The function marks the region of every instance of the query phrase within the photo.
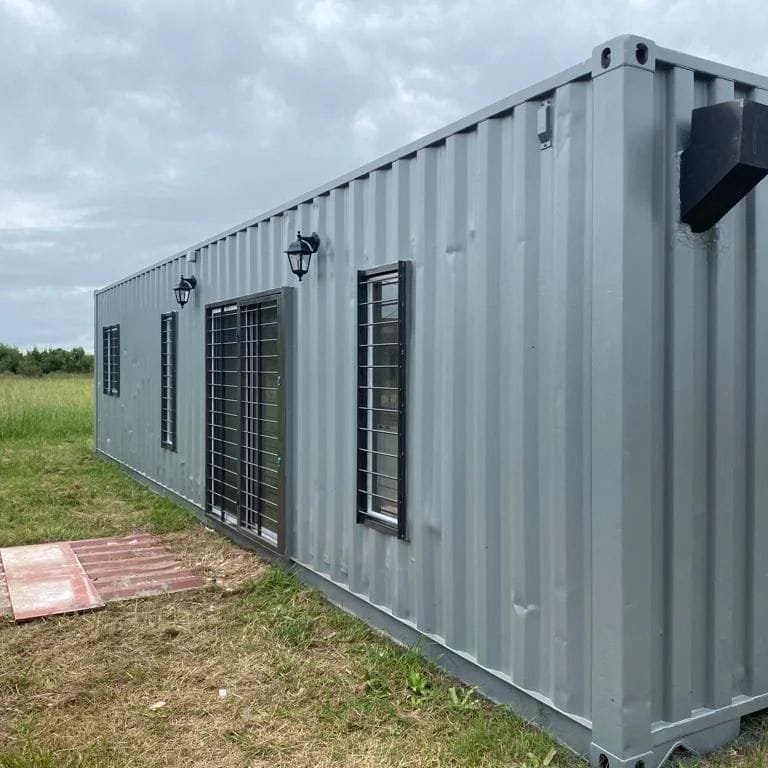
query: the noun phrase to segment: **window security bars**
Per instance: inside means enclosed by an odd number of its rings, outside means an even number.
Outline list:
[[[176,393],[177,383],[177,312],[161,314],[161,445],[172,450],[176,450],[177,424],[177,397]]]
[[[400,261],[397,265],[358,273],[358,388],[357,521],[406,538],[406,340],[406,288],[407,262]]]
[[[238,335],[238,309],[236,305],[221,307],[210,310],[208,320],[208,462],[208,510],[219,514],[223,520],[234,524],[238,522],[240,413]]]
[[[283,546],[282,460],[282,424],[280,326],[279,322],[280,300],[278,295],[272,293],[259,297],[208,308],[207,346],[208,372],[208,511],[230,525],[237,526],[276,550]]]
[[[240,307],[241,351],[242,422],[241,467],[241,503],[245,526],[259,537],[268,539],[273,544],[277,544],[279,507],[280,424],[279,403],[280,376],[278,364],[277,301]]]
[[[108,395],[119,396],[120,392],[120,325],[103,326],[102,355],[103,393]]]

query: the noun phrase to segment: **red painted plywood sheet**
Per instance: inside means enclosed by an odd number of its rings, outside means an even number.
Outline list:
[[[53,543],[0,549],[11,606],[16,621],[25,621],[42,617],[91,610],[104,607],[103,601],[68,543]]]
[[[187,590],[204,586],[204,580],[182,566],[158,540],[146,533],[132,536],[72,542],[72,547],[83,567],[104,601],[114,601]]]

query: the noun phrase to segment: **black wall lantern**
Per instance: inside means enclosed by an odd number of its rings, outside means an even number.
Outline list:
[[[300,282],[304,274],[308,273],[312,254],[317,252],[320,242],[319,236],[314,232],[309,236],[302,236],[299,230],[297,233],[297,239],[291,243],[285,252],[288,257],[291,270],[298,278]]]
[[[196,280],[195,276],[185,277],[182,274],[178,286],[174,288],[174,292],[177,303],[183,308],[189,299],[190,293],[196,286]]]

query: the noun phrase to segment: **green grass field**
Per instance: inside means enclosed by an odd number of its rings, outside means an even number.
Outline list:
[[[42,439],[70,439],[88,436],[93,430],[92,411],[92,380],[87,376],[54,376],[43,378],[26,378],[0,374],[0,441],[13,438]]]
[[[92,380],[83,376],[62,376],[34,379],[0,375],[0,546],[117,534],[139,528],[158,533],[181,530],[193,524],[193,517],[167,500],[153,494],[107,463],[95,459],[92,450]]]
[[[272,567],[206,530],[191,515],[145,489],[92,454],[91,381],[81,376],[30,380],[0,377],[0,546],[148,531],[159,535],[184,563],[207,577],[209,586],[202,590],[109,605],[105,611],[19,625],[0,617],[0,768],[122,768],[302,766],[308,768],[395,766],[421,768],[476,766],[518,768],[585,768],[585,764],[504,708],[486,702],[430,665],[415,650],[398,647],[332,606],[285,571]],[[760,768],[768,764],[768,735],[763,719],[754,718],[739,743],[704,760],[687,759],[685,766]]]

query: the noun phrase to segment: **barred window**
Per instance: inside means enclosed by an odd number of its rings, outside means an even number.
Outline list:
[[[172,312],[161,315],[161,446],[174,450],[176,446],[177,420],[176,416],[177,404],[176,389],[177,377],[176,373],[177,359],[177,312]]]
[[[119,396],[120,392],[120,325],[104,326],[103,329],[102,362],[103,368],[103,393],[108,395]]]
[[[357,521],[406,538],[406,447],[405,432],[406,330],[405,303],[407,262],[400,262],[396,265],[358,273],[358,440],[357,463]]]

